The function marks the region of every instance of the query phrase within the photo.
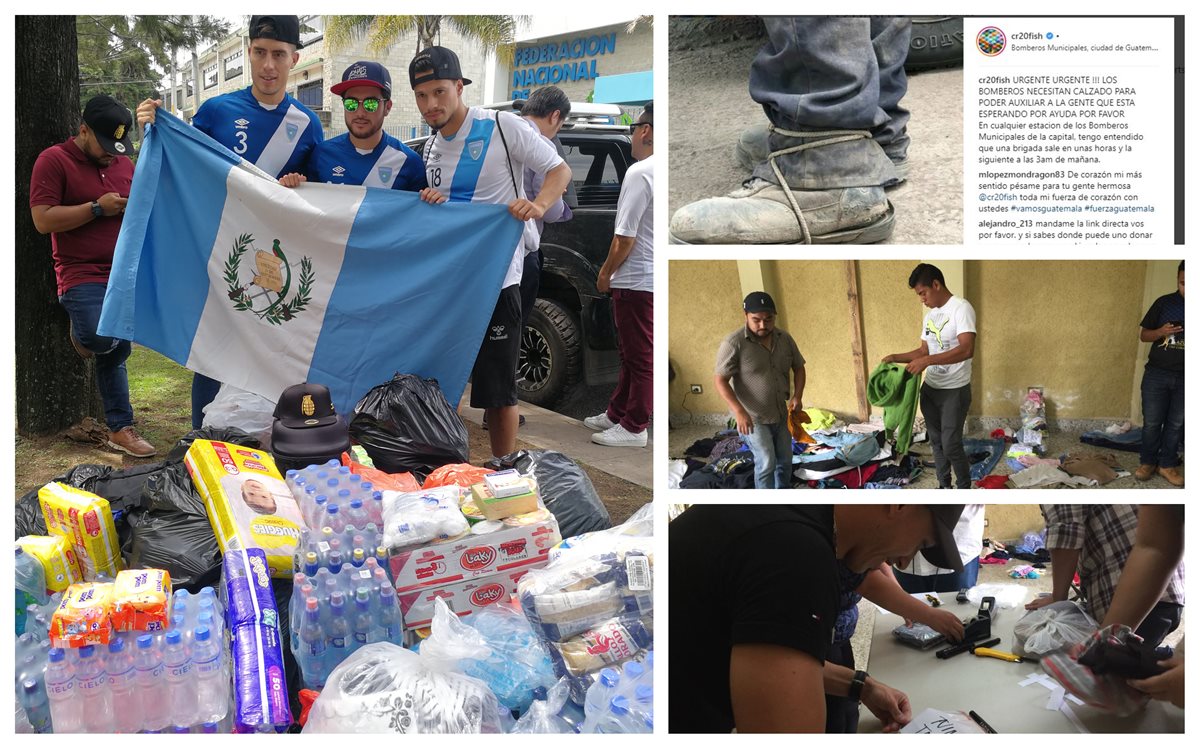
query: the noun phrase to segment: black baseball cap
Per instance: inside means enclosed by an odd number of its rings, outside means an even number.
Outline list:
[[[947,569],[962,573],[964,568],[954,536],[954,530],[966,505],[940,505],[926,505],[933,516],[935,532],[935,544],[921,550],[921,554],[931,563],[942,569]]]
[[[458,57],[452,50],[438,46],[433,46],[420,51],[410,62],[409,68],[410,86],[415,89],[418,84],[431,80],[461,80],[465,86],[473,82],[463,77]],[[430,71],[422,73],[418,76],[415,71]]]
[[[94,133],[100,145],[105,152],[116,155],[131,155],[133,150],[130,135],[134,123],[133,116],[129,109],[109,95],[102,94],[93,97],[87,101],[83,113],[83,121]]]
[[[349,89],[358,86],[374,86],[380,89],[386,99],[391,99],[391,80],[390,73],[382,64],[371,61],[357,61],[348,67],[343,73],[341,82],[331,87],[330,92],[336,95],[340,95]]]
[[[287,427],[298,428],[329,425],[339,422],[339,417],[334,409],[328,388],[324,385],[312,383],[304,383],[291,386],[284,390],[278,401],[273,416]]]
[[[765,292],[757,291],[746,296],[743,304],[744,312],[749,313],[767,312],[776,313],[776,306],[771,296]]]
[[[298,49],[303,48],[300,39],[300,22],[298,16],[272,16],[268,15],[260,16],[256,15],[251,17],[249,25],[248,36],[251,40],[259,38],[270,39],[292,44]]]

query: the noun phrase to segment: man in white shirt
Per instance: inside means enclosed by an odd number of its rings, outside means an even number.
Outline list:
[[[607,259],[598,273],[597,287],[600,292],[611,292],[621,360],[619,379],[606,412],[585,419],[585,425],[600,431],[592,436],[592,441],[601,445],[646,447],[653,401],[653,103],[649,102],[635,124],[630,126],[632,156],[638,162],[627,170],[620,192],[614,235]]]
[[[419,111],[435,133],[427,142],[423,156],[429,186],[420,192],[421,199],[433,204],[455,201],[506,205],[514,219],[523,222],[543,218],[547,210],[561,197],[572,175],[569,168],[553,147],[536,130],[525,125],[516,114],[468,106],[462,98],[463,88],[472,82],[464,78],[455,52],[437,45],[420,51],[409,64],[409,77]],[[518,421],[516,376],[521,334],[521,305],[519,288],[525,252],[523,236],[513,248],[497,248],[512,257],[472,372],[471,406],[485,410],[493,459],[515,452]],[[538,195],[529,200],[517,179],[527,167],[546,175]]]
[[[970,463],[963,445],[963,430],[971,399],[971,369],[976,340],[975,311],[969,302],[952,294],[946,287],[943,273],[935,266],[923,262],[910,273],[909,284],[929,311],[924,316],[920,347],[908,352],[888,355],[882,361],[906,363],[906,370],[914,374],[925,373],[920,398],[921,411],[925,419],[935,460],[939,488],[951,488],[951,471],[953,467],[954,488],[967,489],[971,488]]]

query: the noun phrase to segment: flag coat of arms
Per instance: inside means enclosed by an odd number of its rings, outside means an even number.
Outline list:
[[[523,224],[510,216],[504,206],[463,203],[425,204],[413,192],[310,183],[291,190],[167,112],[160,111],[143,144],[115,253],[99,327],[101,334],[138,342],[195,371],[274,401],[287,386],[307,381],[327,385],[339,412],[346,413],[372,387],[400,372],[436,379],[450,404],[457,404],[471,370]]]

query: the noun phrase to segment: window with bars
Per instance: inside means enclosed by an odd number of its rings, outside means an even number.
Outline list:
[[[238,50],[224,58],[224,80],[228,81],[243,74],[243,54],[242,50]]]
[[[204,70],[203,73],[204,88],[207,89],[217,85],[217,71],[218,67],[215,63]]]

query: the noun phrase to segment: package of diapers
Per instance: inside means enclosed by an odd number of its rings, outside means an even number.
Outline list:
[[[185,455],[185,465],[205,504],[209,520],[222,552],[259,548],[264,551],[271,577],[290,578],[293,573],[293,556],[300,538],[303,521],[298,504],[277,470],[270,454],[266,451],[216,441],[196,440]]]

